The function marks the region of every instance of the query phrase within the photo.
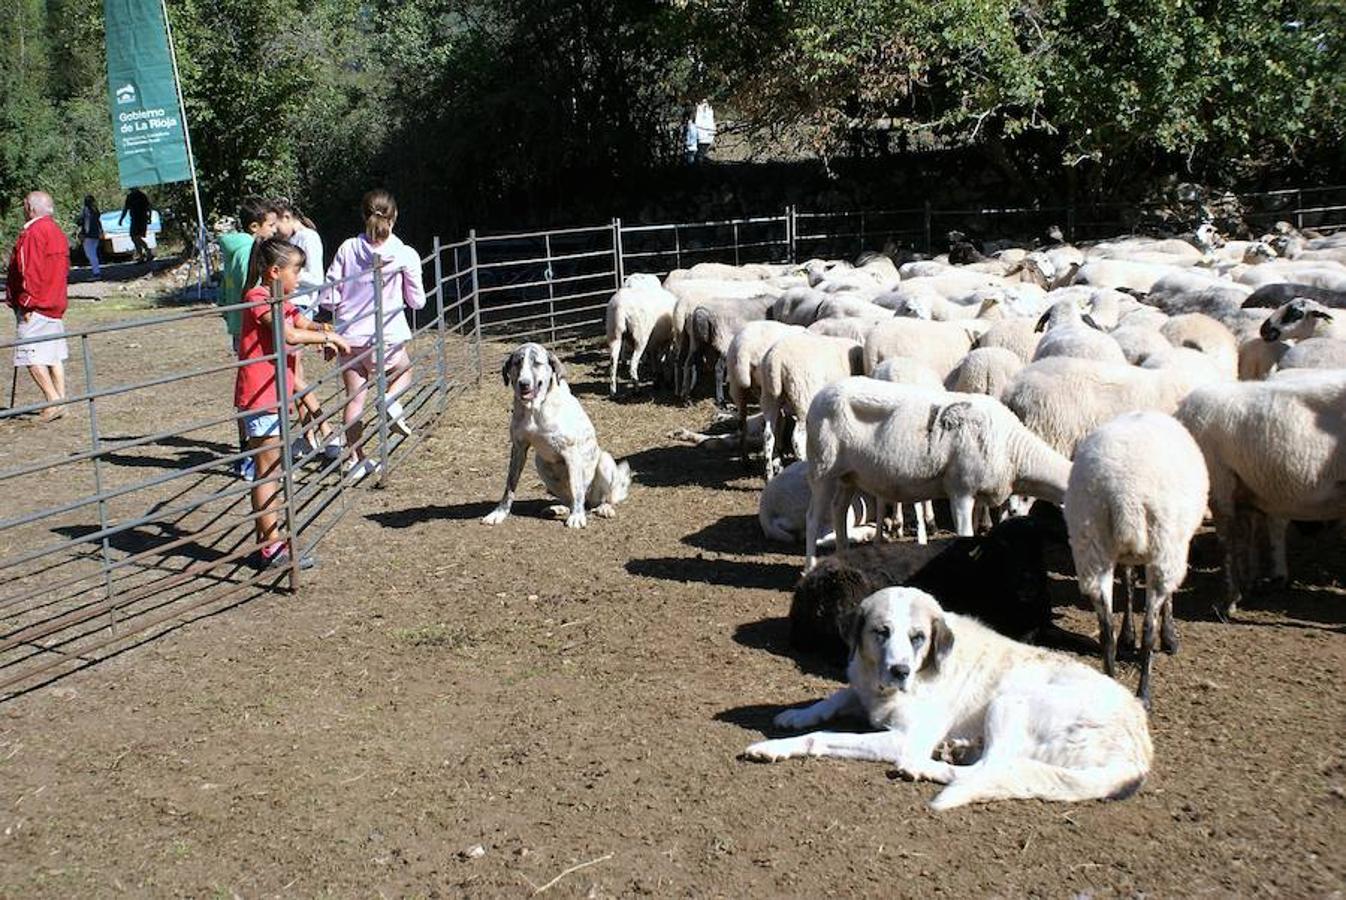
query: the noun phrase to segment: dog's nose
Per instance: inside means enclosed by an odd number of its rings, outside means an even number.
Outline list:
[[[906,679],[910,672],[910,666],[903,664],[897,664],[890,667],[889,671],[891,676],[898,681],[902,681]]]

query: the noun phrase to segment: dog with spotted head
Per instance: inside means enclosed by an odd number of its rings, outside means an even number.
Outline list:
[[[618,463],[600,448],[592,422],[570,390],[564,365],[553,352],[537,343],[526,343],[509,354],[500,370],[505,384],[513,389],[513,406],[510,425],[511,453],[504,494],[496,508],[481,520],[488,525],[500,524],[509,515],[529,448],[533,449],[536,468],[548,491],[563,503],[551,511],[565,517],[566,527],[581,528],[587,526],[587,509],[604,518],[615,515],[615,505],[626,498],[632,482],[628,463]]]

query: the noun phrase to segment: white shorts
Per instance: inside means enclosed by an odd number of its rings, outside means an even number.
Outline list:
[[[280,420],[277,413],[261,412],[243,418],[245,432],[248,438],[266,438],[280,435]]]
[[[14,348],[14,366],[19,367],[38,365],[49,366],[56,365],[68,358],[68,345],[64,337],[65,331],[62,320],[48,317],[37,312],[30,312],[26,321],[19,321],[17,325],[17,339],[22,340],[30,338],[50,337],[53,339],[24,344],[20,344]]]

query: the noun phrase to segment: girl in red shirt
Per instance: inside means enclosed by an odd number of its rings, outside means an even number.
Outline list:
[[[249,450],[254,452],[256,476],[250,493],[260,550],[255,561],[259,567],[282,568],[292,566],[291,550],[286,541],[278,539],[281,447],[275,360],[266,358],[274,354],[273,308],[269,301],[275,284],[287,297],[297,289],[305,257],[304,251],[281,238],[271,238],[257,244],[252,251],[247,283],[257,285],[244,293],[243,302],[256,305],[243,309],[239,345],[239,360],[246,363],[238,368],[235,389],[235,408],[248,414],[242,420]],[[349,345],[325,325],[318,325],[301,315],[287,299],[281,304],[283,341],[288,345],[321,344],[329,358],[334,352],[349,353]],[[294,354],[285,352],[287,397],[294,392]],[[314,560],[305,556],[299,559],[299,568],[311,568]]]

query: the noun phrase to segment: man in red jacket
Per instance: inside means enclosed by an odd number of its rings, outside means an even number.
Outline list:
[[[20,343],[15,347],[14,366],[26,368],[49,403],[65,398],[64,360],[69,356],[62,319],[68,306],[69,247],[65,236],[53,219],[54,205],[49,194],[34,190],[23,199],[26,221],[10,257],[6,282],[8,303],[13,307],[18,321],[17,338],[21,340],[42,338],[30,343]],[[60,404],[46,407],[39,416],[44,423],[59,418],[65,413]]]

